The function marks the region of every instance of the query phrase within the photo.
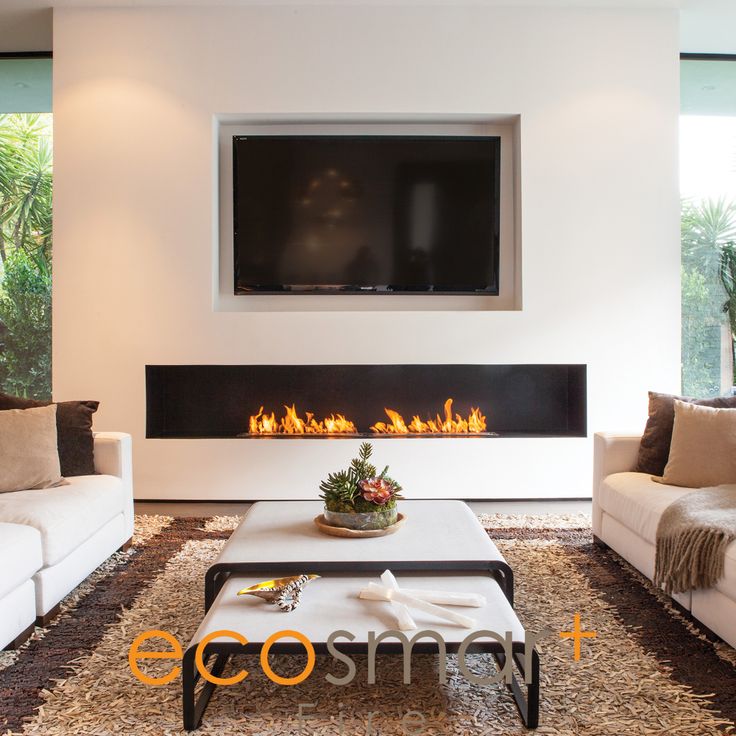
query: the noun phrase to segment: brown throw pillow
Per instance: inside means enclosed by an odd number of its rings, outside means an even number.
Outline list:
[[[669,456],[674,420],[674,404],[676,400],[714,408],[736,408],[736,396],[718,397],[707,399],[695,399],[654,392],[649,392],[649,415],[640,445],[637,464],[635,471],[657,476],[661,476],[664,472]]]
[[[669,457],[661,482],[670,485],[698,488],[736,483],[736,409],[712,408],[675,400],[674,405],[674,426]]]
[[[48,488],[62,483],[57,446],[56,407],[52,405],[33,409],[0,411],[0,493],[12,492],[24,490]]]
[[[57,403],[57,416],[56,414],[58,451],[62,476],[94,475],[94,440],[92,430],[93,415],[99,406],[98,401],[68,401]],[[19,398],[0,392],[0,410],[15,409],[23,409],[47,406],[52,403]]]

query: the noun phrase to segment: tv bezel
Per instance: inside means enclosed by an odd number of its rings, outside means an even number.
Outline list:
[[[233,283],[235,296],[260,295],[357,295],[379,295],[422,296],[433,295],[456,296],[500,296],[501,208],[502,204],[501,171],[502,139],[500,135],[480,135],[362,134],[237,134],[232,136],[233,252]],[[238,223],[238,175],[237,142],[253,138],[273,140],[287,140],[291,139],[308,140],[340,139],[361,140],[387,139],[398,140],[443,140],[456,141],[480,139],[494,143],[496,148],[495,165],[493,174],[495,190],[498,194],[498,205],[496,209],[494,227],[497,239],[489,245],[493,250],[491,255],[496,282],[483,289],[467,290],[436,289],[431,284],[419,289],[395,289],[381,285],[367,287],[351,285],[259,285],[246,287],[239,284],[239,250],[237,245]]]

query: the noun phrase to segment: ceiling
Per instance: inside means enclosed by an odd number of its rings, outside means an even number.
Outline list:
[[[736,54],[736,0],[334,0],[217,0],[216,4],[228,6],[278,4],[311,5],[371,5],[465,5],[546,7],[637,8],[641,9],[662,8],[679,8],[681,12],[680,51],[695,53],[725,53]],[[52,46],[52,8],[74,7],[169,6],[213,6],[213,0],[100,0],[0,0],[0,51],[19,51],[50,50]]]

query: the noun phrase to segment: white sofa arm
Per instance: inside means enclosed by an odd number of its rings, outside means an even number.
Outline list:
[[[116,432],[94,432],[94,459],[96,473],[117,476],[122,480],[126,490],[126,499],[124,512],[128,537],[132,537],[134,521],[133,492],[132,465],[132,439],[129,434]]]
[[[114,432],[94,432],[94,457],[95,469],[97,473],[116,476],[132,483],[132,439],[129,434]]]
[[[592,518],[593,534],[597,537],[601,537],[602,511],[598,502],[598,493],[602,482],[609,474],[632,471],[636,465],[641,435],[620,434],[600,432],[594,434],[594,461],[592,502]]]
[[[602,480],[609,475],[615,473],[633,471],[636,465],[641,437],[641,435],[626,435],[613,433],[601,432],[594,435],[594,465],[593,494],[597,491]]]

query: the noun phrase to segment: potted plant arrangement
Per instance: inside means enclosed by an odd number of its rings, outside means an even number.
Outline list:
[[[370,463],[373,448],[369,442],[361,443],[358,457],[353,459],[347,469],[331,473],[320,485],[320,497],[324,502],[324,519],[329,526],[353,530],[383,530],[397,523],[398,519],[397,499],[401,499],[401,486],[387,475],[388,465],[378,474],[376,467]]]

